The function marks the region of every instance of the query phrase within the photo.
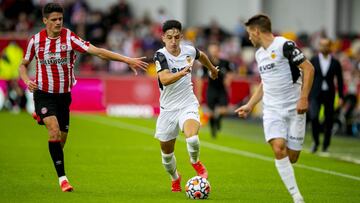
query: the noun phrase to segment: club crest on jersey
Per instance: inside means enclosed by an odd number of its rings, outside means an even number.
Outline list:
[[[271,55],[270,55],[273,60],[274,58],[275,60],[276,56],[274,49],[271,53]]]
[[[187,63],[190,64],[192,61],[192,57],[190,56],[186,56]]]
[[[43,107],[42,109],[41,107],[41,112],[42,114],[46,114],[48,111],[49,110],[45,107]]]
[[[67,49],[67,45],[65,44],[61,44],[61,50],[64,51]]]

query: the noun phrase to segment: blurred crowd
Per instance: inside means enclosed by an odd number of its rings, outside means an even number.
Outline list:
[[[132,5],[125,0],[120,0],[108,8],[106,12],[92,9],[85,0],[60,0],[65,9],[64,20],[64,26],[69,28],[85,40],[89,41],[93,44],[131,57],[146,56],[151,65],[145,74],[156,76],[154,65],[152,59],[155,51],[163,46],[161,39],[161,27],[163,22],[171,17],[164,8],[159,8],[156,14],[152,15],[146,12],[139,18],[135,17]],[[211,42],[219,42],[221,46],[221,56],[234,64],[236,68],[236,77],[249,78],[259,78],[254,58],[255,51],[249,40],[243,23],[244,19],[239,19],[238,24],[231,30],[226,30],[214,19],[204,26],[188,27],[184,28],[184,43],[191,43],[201,50],[206,51],[207,45]],[[0,37],[12,36],[27,38],[34,34],[43,28],[41,12],[41,7],[49,1],[46,0],[1,0],[0,5]],[[360,34],[339,34],[332,46],[333,55],[341,62],[345,84],[345,94],[359,96],[360,46]],[[106,74],[132,74],[126,64],[117,62],[110,62],[88,55],[83,55],[78,62],[76,71],[81,75]],[[318,40],[326,35],[324,29],[314,33],[275,32],[288,38],[294,40],[308,58],[317,53]]]

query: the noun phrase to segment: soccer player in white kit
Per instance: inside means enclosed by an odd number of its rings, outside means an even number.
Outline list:
[[[157,51],[154,56],[160,91],[160,114],[157,121],[155,137],[160,141],[162,162],[166,171],[170,174],[172,181],[172,192],[181,192],[181,177],[177,170],[174,149],[176,139],[179,133],[179,129],[183,132],[185,136],[191,164],[199,176],[206,178],[208,177],[208,173],[205,167],[199,160],[199,140],[198,133],[200,126],[199,113],[198,111],[199,103],[193,91],[193,87],[191,79],[191,67],[196,59],[209,69],[212,79],[216,79],[218,74],[218,69],[209,60],[205,54],[192,46],[180,44],[182,37],[182,27],[181,23],[175,20],[168,20],[163,25],[162,29],[163,33],[162,40],[166,46]]]
[[[261,78],[261,84],[246,104],[235,110],[240,117],[246,117],[257,103],[262,99],[263,101],[263,123],[265,136],[266,140],[271,146],[275,156],[275,164],[281,178],[292,197],[295,203],[302,203],[304,200],[298,188],[295,177],[293,168],[291,164],[297,162],[304,141],[306,118],[305,114],[308,109],[308,96],[312,85],[314,74],[314,69],[311,63],[305,57],[301,51],[296,47],[295,43],[283,37],[274,37],[271,30],[271,22],[268,16],[260,14],[252,17],[245,23],[249,38],[254,47],[258,48],[255,55]]]

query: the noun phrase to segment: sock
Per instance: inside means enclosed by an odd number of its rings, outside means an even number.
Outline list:
[[[212,128],[216,127],[215,126],[215,119],[212,115],[212,117],[210,117],[209,121],[211,129]]]
[[[64,161],[63,152],[60,141],[49,141],[49,151],[55,167],[58,177],[60,177],[65,176],[64,165]]]
[[[216,122],[215,120],[217,130],[221,130],[221,123],[222,115],[218,115],[220,116],[216,117]]]
[[[284,158],[279,160],[275,159],[275,164],[281,178],[286,187],[291,195],[293,196],[296,194],[300,194],[296,181],[293,168],[291,164],[288,156]]]
[[[191,163],[195,163],[198,162],[199,158],[199,151],[200,153],[199,147],[200,143],[198,135],[195,135],[188,138],[186,138],[187,145],[187,149],[189,153]]]
[[[69,181],[68,180],[66,176],[62,176],[60,177],[59,178],[59,183],[61,186],[61,183],[65,180]]]
[[[175,152],[173,152],[169,154],[164,154],[161,150],[162,160],[162,164],[163,164],[165,169],[170,175],[173,181],[179,178],[176,168],[176,159],[174,153]]]

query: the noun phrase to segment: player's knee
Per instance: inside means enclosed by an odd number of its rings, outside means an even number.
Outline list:
[[[293,164],[297,162],[298,158],[290,158],[292,157],[289,158],[291,163]]]
[[[279,146],[274,146],[273,149],[274,153],[276,158],[279,159],[283,158],[287,156],[287,151],[285,146],[277,145]]]
[[[52,139],[60,140],[61,138],[60,130],[59,127],[58,127],[55,125],[50,125],[49,127],[48,125],[48,130],[49,138]]]
[[[184,133],[186,137],[187,138],[191,137],[195,135],[197,135],[197,131],[195,130],[187,130],[189,131],[184,131]]]
[[[297,154],[290,154],[289,157],[290,162],[293,164],[297,162],[299,157],[299,155]]]

